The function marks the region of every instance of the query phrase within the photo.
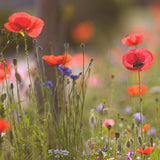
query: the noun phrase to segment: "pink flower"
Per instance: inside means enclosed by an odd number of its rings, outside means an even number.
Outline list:
[[[114,121],[113,119],[105,119],[103,123],[103,127],[107,127],[108,125],[113,126],[115,122]]]

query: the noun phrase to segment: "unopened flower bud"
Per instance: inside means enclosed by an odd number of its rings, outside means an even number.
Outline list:
[[[143,143],[142,148],[142,150],[145,150],[145,145]]]
[[[129,140],[128,142],[127,140],[126,147],[130,148],[131,145]]]
[[[142,139],[139,135],[138,140],[139,143],[141,147],[142,144]]]

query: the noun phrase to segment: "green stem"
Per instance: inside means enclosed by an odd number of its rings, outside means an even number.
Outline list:
[[[140,113],[141,127],[141,131],[142,145],[143,143],[143,125],[142,112],[142,103],[141,92],[140,79],[140,74],[139,65],[138,67],[138,74],[139,88],[139,101]]]
[[[19,40],[16,40],[16,62],[17,60],[15,67],[15,75],[17,73],[18,65],[18,60],[19,46]],[[17,94],[19,107],[19,112],[20,110],[22,114],[21,108],[22,109],[21,107],[20,96],[18,84],[18,79],[16,78]]]
[[[31,94],[35,95],[34,94],[33,87],[30,73],[29,60],[28,50],[26,37],[24,34],[24,36],[25,50],[27,62],[27,66],[29,79],[31,88]],[[34,98],[35,98],[35,97],[34,96]]]

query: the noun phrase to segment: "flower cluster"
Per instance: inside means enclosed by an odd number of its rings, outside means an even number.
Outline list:
[[[65,75],[70,76],[72,74],[72,70],[68,67],[62,67],[62,65],[61,63],[58,67],[59,71],[60,71],[62,76]]]

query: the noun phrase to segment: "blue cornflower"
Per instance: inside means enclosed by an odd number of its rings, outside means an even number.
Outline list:
[[[71,79],[75,80],[79,78],[79,75],[75,75],[71,74],[70,77]]]
[[[62,67],[62,65],[61,63],[58,67],[59,71],[60,69],[61,75],[65,75],[70,76],[72,74],[72,70],[68,67]]]
[[[54,84],[50,81],[47,82],[47,83],[49,87],[52,87],[53,85]],[[44,83],[43,81],[42,86],[45,87],[46,83],[45,85],[45,81]]]
[[[135,114],[135,120],[136,122],[140,122],[141,120],[141,114],[139,112]],[[142,123],[146,122],[145,121],[145,119],[143,115],[142,116]]]
[[[50,81],[48,81],[48,86],[51,87],[53,86],[53,83]]]

